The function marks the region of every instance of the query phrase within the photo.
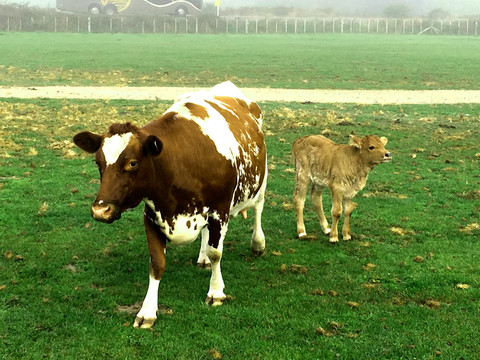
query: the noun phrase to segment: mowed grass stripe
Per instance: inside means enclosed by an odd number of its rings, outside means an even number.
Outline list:
[[[480,44],[475,37],[347,34],[287,35],[224,35],[106,34],[24,33],[4,33],[0,38],[0,85],[30,86],[38,85],[163,86],[210,86],[228,79],[243,87],[262,87],[312,89],[317,88],[346,89],[479,89],[480,68],[476,66],[480,49]]]

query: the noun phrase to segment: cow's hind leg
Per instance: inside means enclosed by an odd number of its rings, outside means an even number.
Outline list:
[[[223,223],[219,220],[210,218],[208,226],[209,230],[209,235],[207,255],[211,263],[211,274],[210,285],[205,302],[214,306],[222,305],[226,297],[223,291],[224,289],[224,284],[221,272],[220,264],[223,251],[223,241],[227,230],[228,222]]]
[[[351,239],[350,226],[350,220],[352,212],[354,211],[357,206],[357,203],[353,202],[354,201],[350,198],[345,198],[344,201],[344,222],[343,226],[342,231],[343,240],[347,241]]]
[[[323,207],[323,203],[322,194],[325,187],[313,184],[312,184],[310,197],[313,205],[314,209],[318,216],[321,228],[325,235],[328,235],[331,231],[328,225],[328,222],[325,216]]]
[[[251,251],[254,256],[263,256],[265,253],[265,237],[262,229],[261,222],[261,218],[263,210],[264,204],[264,197],[266,186],[266,177],[264,183],[261,188],[259,192],[257,200],[254,206],[254,228],[251,241]]]
[[[342,199],[343,195],[341,191],[331,188],[332,198],[332,225],[329,239],[330,243],[338,243],[338,224],[340,217],[342,213]]]
[[[300,165],[298,165],[297,168],[295,189],[293,195],[294,205],[296,213],[297,223],[297,234],[299,238],[305,237],[307,235],[304,222],[304,208],[306,195],[308,190],[309,180],[308,178],[302,170]]]
[[[207,255],[208,247],[209,231],[207,227],[204,227],[201,232],[201,246],[198,259],[197,260],[197,266],[209,269],[210,267],[211,269],[211,263]]]
[[[148,289],[140,311],[138,312],[133,326],[136,328],[151,328],[156,321],[158,306],[158,289],[161,278],[165,269],[165,256],[166,242],[165,238],[156,225],[152,222],[151,217],[145,215],[144,220],[145,228],[150,254],[149,283]],[[150,209],[146,208],[146,212]]]

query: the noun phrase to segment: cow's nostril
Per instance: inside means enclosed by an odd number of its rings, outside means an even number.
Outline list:
[[[385,156],[385,157],[389,157],[392,155],[390,153],[386,153]]]

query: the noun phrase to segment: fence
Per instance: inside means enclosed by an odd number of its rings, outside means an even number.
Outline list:
[[[265,18],[225,17],[187,17],[183,18],[169,17],[119,17],[76,15],[64,15],[33,17],[0,16],[0,31],[5,32],[39,31],[54,32],[103,33],[164,33],[183,34],[187,33],[198,34],[260,34],[270,33],[274,34],[354,33],[399,34],[426,34],[467,35],[479,36],[479,19],[435,20],[426,19],[340,18]]]

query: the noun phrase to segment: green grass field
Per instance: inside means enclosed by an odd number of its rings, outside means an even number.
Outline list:
[[[476,37],[432,36],[399,36],[340,34],[314,35],[254,35],[248,36],[228,35],[172,35],[16,33],[4,33],[0,37],[0,85],[84,85],[157,86],[210,86],[229,78],[242,87],[365,89],[480,89],[480,68],[477,64],[480,45]]]
[[[37,358],[90,359],[101,357],[122,359],[145,358],[180,359],[329,359],[385,359],[476,358],[480,350],[477,329],[480,307],[479,224],[479,106],[346,106],[263,103],[270,169],[268,193],[263,222],[267,240],[267,255],[258,259],[250,257],[249,242],[252,218],[231,220],[223,263],[226,292],[234,298],[221,307],[208,307],[202,303],[208,289],[209,273],[195,266],[199,243],[183,248],[170,248],[167,255],[167,270],[160,286],[160,313],[153,331],[133,330],[132,325],[136,310],[147,289],[148,252],[143,232],[141,207],[110,226],[92,221],[88,207],[97,192],[97,172],[93,160],[72,147],[71,136],[80,129],[103,130],[110,122],[129,120],[142,124],[156,117],[169,105],[163,102],[27,101],[4,100],[0,104],[2,151],[0,155],[0,249],[0,351],[3,359]],[[332,246],[321,232],[310,205],[306,206],[307,231],[318,238],[308,241],[297,240],[291,196],[294,183],[290,153],[291,142],[301,135],[323,132],[342,143],[350,132],[359,135],[374,133],[388,137],[394,162],[377,167],[357,200],[359,207],[352,217],[353,240]]]
[[[89,207],[98,189],[98,174],[93,159],[72,146],[72,136],[83,129],[102,132],[114,121],[133,121],[140,126],[156,118],[169,106],[169,102],[0,99],[0,359],[286,359],[477,359],[480,352],[477,327],[480,317],[479,213],[480,201],[480,105],[397,106],[281,103],[262,103],[269,163],[269,177],[263,223],[268,249],[264,258],[251,258],[249,244],[253,220],[232,219],[227,236],[222,271],[230,301],[220,307],[207,307],[203,302],[208,288],[209,272],[195,266],[200,244],[167,249],[167,269],[160,285],[158,321],[151,331],[132,329],[133,319],[147,289],[149,256],[143,229],[141,206],[112,225],[92,221]],[[126,85],[207,85],[230,78],[242,86],[366,88],[478,88],[478,70],[473,61],[478,45],[475,38],[358,36],[238,37],[125,35],[29,34],[0,35],[0,84],[33,86],[45,84]],[[320,132],[338,142],[348,142],[348,134],[387,136],[394,161],[378,166],[370,175],[366,188],[356,196],[359,206],[352,216],[353,241],[331,245],[323,235],[308,201],[306,209],[306,226],[313,239],[297,240],[292,197],[294,178],[290,149],[296,137]]]

